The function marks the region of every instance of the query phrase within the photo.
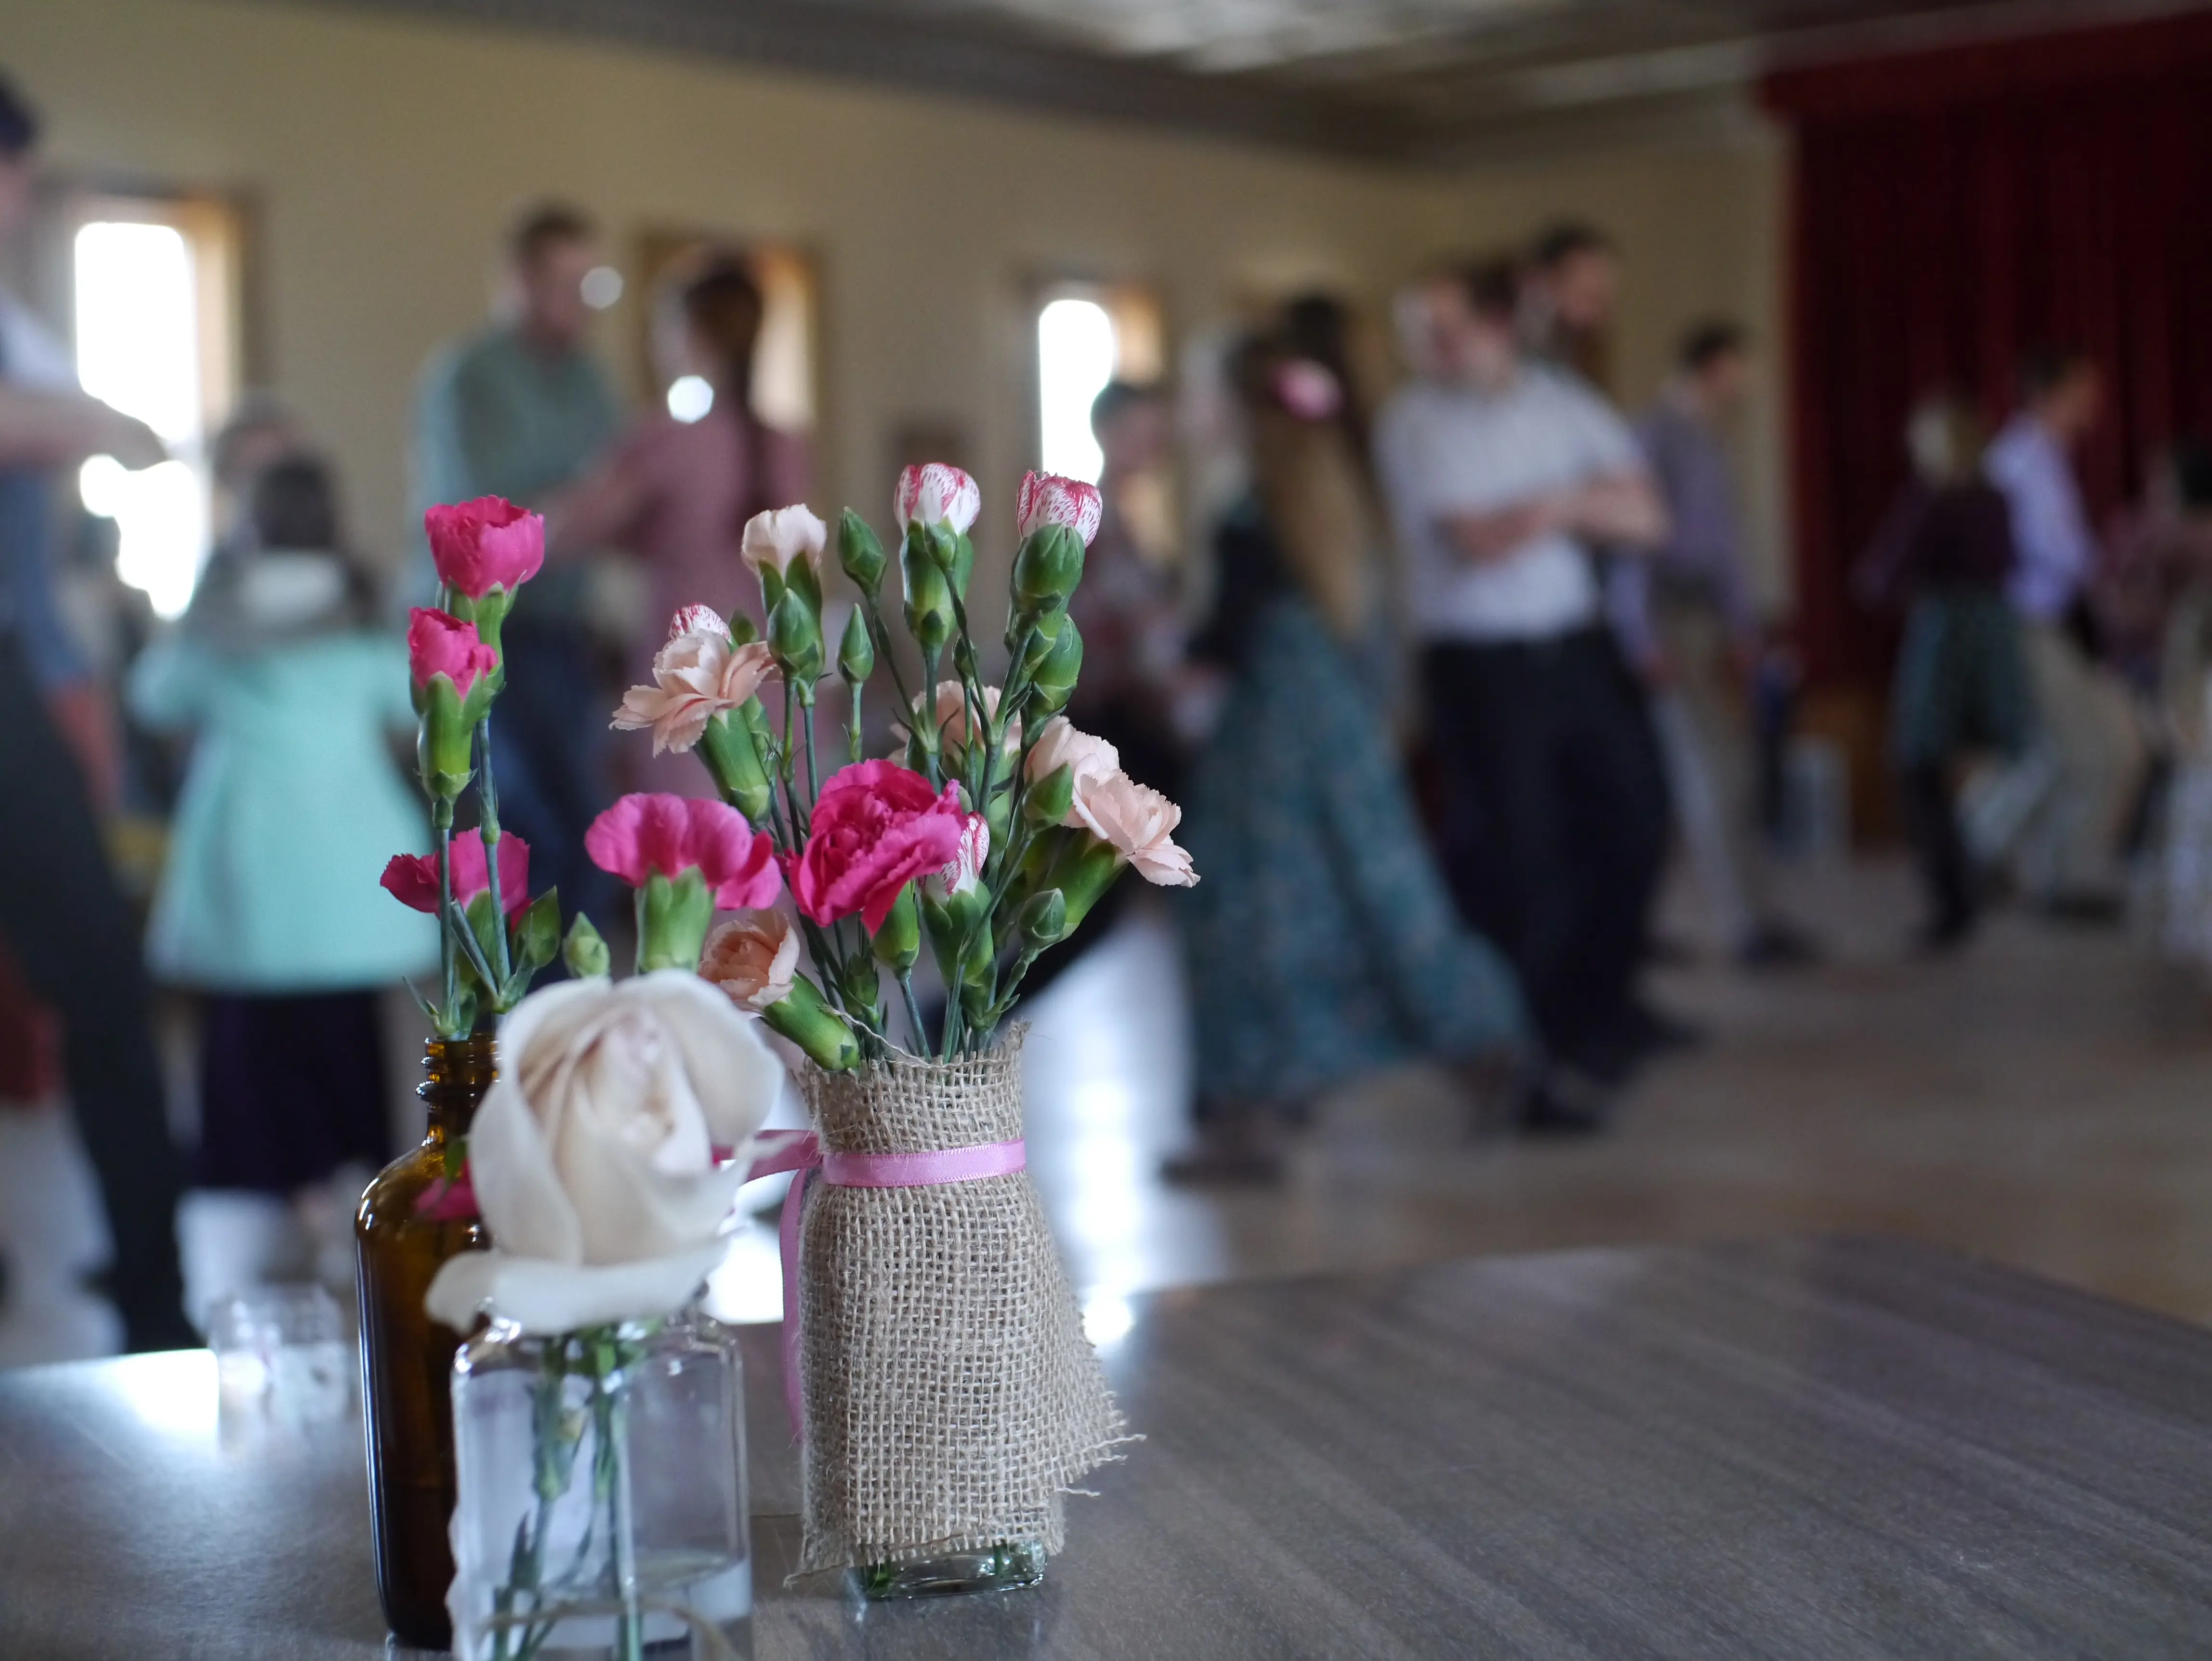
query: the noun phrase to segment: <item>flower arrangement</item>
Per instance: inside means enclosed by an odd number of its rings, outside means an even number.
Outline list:
[[[1155,884],[1187,886],[1198,878],[1172,837],[1181,810],[1122,772],[1112,745],[1073,727],[1063,713],[1080,669],[1084,642],[1066,609],[1102,517],[1099,491],[1083,482],[1032,472],[1022,483],[1005,630],[1004,684],[987,684],[967,603],[981,490],[963,470],[935,463],[904,470],[894,496],[902,620],[922,665],[920,689],[907,686],[884,618],[890,559],[873,529],[848,508],[835,529],[836,559],[859,593],[831,660],[825,648],[822,569],[831,529],[802,504],[760,514],[744,528],[742,557],[759,580],[766,631],[696,605],[677,612],[650,684],[631,688],[612,716],[616,728],[650,732],[654,751],[697,754],[721,802],[629,796],[600,818],[586,843],[594,861],[637,890],[641,967],[695,966],[830,1073],[903,1052],[945,1062],[988,1050],[1038,956],[1068,935],[1125,868]],[[864,693],[880,667],[890,678],[901,714],[894,755],[868,758],[864,749]],[[817,687],[834,674],[848,691],[841,764],[828,771],[815,721]],[[928,1031],[911,979],[926,941],[948,991],[942,1024]],[[909,1050],[894,1037],[885,977],[904,1007]],[[787,888],[793,916],[769,909]]]
[[[424,523],[441,587],[438,605],[411,610],[407,635],[413,701],[418,717],[417,773],[430,805],[439,849],[434,856],[395,855],[383,874],[382,885],[402,903],[440,919],[441,984],[435,999],[415,993],[440,1037],[460,1037],[513,1009],[562,944],[559,900],[554,890],[529,899],[527,845],[501,830],[490,740],[492,705],[506,684],[501,630],[521,589],[543,567],[544,520],[497,497],[430,508]],[[453,831],[457,806],[473,788],[478,824],[458,837]],[[580,916],[571,943],[588,956],[597,935]]]

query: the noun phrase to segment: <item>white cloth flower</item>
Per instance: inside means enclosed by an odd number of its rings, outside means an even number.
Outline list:
[[[818,560],[826,545],[827,526],[804,504],[795,504],[756,514],[744,527],[739,554],[744,562],[757,575],[764,566],[774,569],[780,575],[786,574],[793,560],[803,557],[811,564]]]
[[[484,1311],[542,1335],[672,1312],[689,1300],[726,1250],[720,1234],[749,1164],[751,1141],[781,1091],[784,1071],[747,1020],[722,993],[688,971],[666,970],[617,983],[575,981],[531,994],[506,1020],[499,1037],[500,1076],[487,1094],[469,1134],[470,1179],[495,1247],[448,1260],[432,1283],[425,1305],[434,1317],[463,1332]],[[717,1163],[717,1147],[732,1150],[731,1163]]]

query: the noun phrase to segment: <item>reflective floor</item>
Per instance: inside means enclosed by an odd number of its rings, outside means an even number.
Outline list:
[[[1471,1137],[1462,1107],[1442,1078],[1419,1068],[1372,1080],[1325,1104],[1279,1189],[1190,1192],[1162,1184],[1158,1162],[1182,1141],[1188,1043],[1172,934],[1158,914],[1144,914],[1063,976],[1036,1006],[1027,1059],[1031,1163],[1097,1337],[1126,1319],[1122,1293],[1176,1282],[1307,1272],[1556,1246],[1848,1230],[1912,1235],[2201,1321],[2212,1313],[2212,995],[2122,931],[2077,932],[2007,915],[1959,958],[1928,964],[1903,956],[1912,896],[1901,867],[1871,864],[1797,876],[1790,902],[1830,948],[1820,967],[1753,979],[1717,964],[1661,973],[1657,995],[1708,1030],[1705,1047],[1654,1066],[1606,1137],[1571,1146]],[[0,1110],[0,1245],[14,1271],[0,1325],[0,1366],[100,1353],[114,1342],[106,1309],[76,1288],[76,1272],[100,1250],[90,1188],[62,1116]],[[195,1304],[255,1275],[308,1272],[313,1241],[280,1205],[198,1195],[182,1222]],[[779,1307],[772,1213],[748,1224],[714,1287],[720,1308],[743,1318],[771,1318]]]

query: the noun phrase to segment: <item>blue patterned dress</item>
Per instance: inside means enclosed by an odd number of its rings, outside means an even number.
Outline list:
[[[1360,1074],[1410,1060],[1468,1058],[1524,1035],[1524,1007],[1510,966],[1486,940],[1465,929],[1416,819],[1387,721],[1358,666],[1307,601],[1285,585],[1232,595],[1224,580],[1224,607],[1242,606],[1235,684],[1213,739],[1192,767],[1180,840],[1190,851],[1202,881],[1174,895],[1192,976],[1200,1116],[1232,1104],[1297,1111],[1313,1096]]]

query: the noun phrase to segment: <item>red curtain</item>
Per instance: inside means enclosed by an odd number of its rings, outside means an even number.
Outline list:
[[[1764,88],[1768,106],[1793,126],[1793,488],[1800,613],[1809,667],[1828,682],[1876,679],[1887,656],[1884,627],[1854,607],[1846,591],[1847,571],[1905,474],[1900,427],[1915,399],[1942,385],[1977,396],[1993,419],[2004,413],[2017,355],[2039,343],[2087,349],[2104,368],[2112,396],[2107,418],[2081,461],[2092,512],[2102,513],[2138,487],[2145,463],[2176,434],[2212,431],[2212,18],[2196,16],[1778,74]]]

